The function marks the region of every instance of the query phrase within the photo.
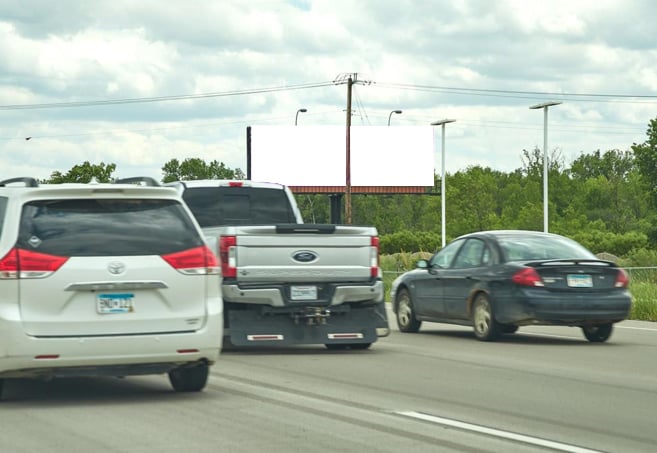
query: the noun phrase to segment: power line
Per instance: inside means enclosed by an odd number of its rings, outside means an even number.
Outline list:
[[[651,103],[657,101],[657,95],[618,94],[588,93],[548,92],[489,89],[469,88],[438,86],[405,84],[397,83],[380,83],[376,82],[372,85],[384,88],[394,88],[415,91],[440,92],[476,96],[501,97],[507,98],[530,99],[543,99],[546,97],[554,97],[561,99],[578,102],[600,102],[633,103]]]
[[[79,101],[49,103],[31,104],[17,104],[0,106],[0,110],[22,110],[56,108],[64,108],[96,106],[158,102],[200,99],[207,98],[246,95],[295,90],[326,87],[335,85],[335,82],[331,81],[296,85],[292,85],[244,90],[197,94],[180,95],[153,97],[131,98],[107,100]]]

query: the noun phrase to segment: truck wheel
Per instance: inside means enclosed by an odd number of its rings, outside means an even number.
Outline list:
[[[206,364],[200,364],[192,366],[175,368],[168,373],[170,382],[175,391],[180,392],[197,392],[202,390],[206,385],[209,373],[209,366]]]
[[[413,304],[408,290],[404,288],[400,290],[397,297],[396,317],[399,330],[403,332],[412,333],[418,332],[422,323],[416,319]]]
[[[605,324],[593,326],[582,326],[582,331],[587,340],[591,342],[604,342],[609,339],[612,333],[613,327],[612,323]]]
[[[333,343],[325,344],[325,347],[330,350],[345,350],[349,349],[354,350],[365,350],[369,348],[373,343],[359,343],[349,344]]]

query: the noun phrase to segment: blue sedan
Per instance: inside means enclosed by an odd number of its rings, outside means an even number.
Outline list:
[[[423,321],[468,325],[473,327],[476,338],[482,341],[493,341],[501,335],[516,332],[520,326],[535,325],[560,325],[581,327],[584,335],[590,342],[604,342],[611,336],[614,324],[627,318],[631,309],[628,274],[613,262],[601,260],[577,242],[560,235],[533,231],[511,230],[499,230],[471,233],[457,238],[427,260],[418,261],[417,268],[401,275],[392,283],[391,298],[399,329],[403,332],[418,332]]]

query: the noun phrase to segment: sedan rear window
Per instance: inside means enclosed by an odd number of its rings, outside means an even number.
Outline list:
[[[500,245],[505,254],[508,261],[546,260],[553,259],[597,259],[594,254],[576,242],[564,237],[556,236],[504,236],[499,238]]]
[[[29,202],[23,206],[17,247],[62,256],[115,256],[160,255],[177,252],[202,245],[203,241],[184,208],[178,201],[165,199],[99,199],[86,198],[65,200],[42,200]]]

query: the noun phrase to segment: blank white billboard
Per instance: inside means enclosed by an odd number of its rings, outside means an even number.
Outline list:
[[[291,186],[346,186],[346,126],[251,126],[251,180],[276,182]],[[434,157],[433,128],[429,126],[352,126],[350,136],[350,185],[355,186],[418,186],[429,187],[434,185]]]

